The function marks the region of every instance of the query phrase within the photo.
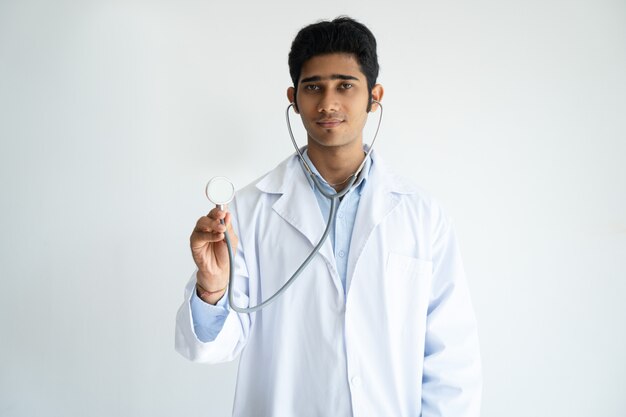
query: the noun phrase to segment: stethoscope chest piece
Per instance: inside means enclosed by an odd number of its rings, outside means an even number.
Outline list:
[[[221,176],[216,176],[209,180],[205,188],[205,194],[209,201],[216,205],[218,207],[223,210],[225,206],[233,200],[235,193],[235,189],[234,185],[227,177]]]

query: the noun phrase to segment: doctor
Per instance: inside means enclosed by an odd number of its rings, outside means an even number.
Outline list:
[[[297,156],[291,156],[270,172],[237,193],[229,212],[214,209],[198,220],[189,241],[197,268],[186,288],[184,301],[177,315],[176,350],[192,361],[214,363],[240,358],[233,416],[440,416],[471,417],[480,415],[481,373],[476,326],[453,225],[434,200],[406,180],[393,173],[374,150],[367,160],[354,186],[341,200],[329,239],[295,283],[277,301],[257,313],[239,314],[230,309],[225,295],[229,269],[223,233],[228,233],[236,249],[234,294],[237,306],[257,305],[277,291],[310,252],[324,231],[330,203],[313,185]],[[384,88],[376,83],[378,68],[375,37],[364,25],[344,17],[303,27],[293,42],[288,62],[294,85],[286,91],[307,132],[306,159],[329,191],[340,191],[365,158],[363,131],[369,112],[377,112]],[[406,138],[395,138],[399,147]]]

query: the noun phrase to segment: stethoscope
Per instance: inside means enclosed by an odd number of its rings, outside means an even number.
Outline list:
[[[355,172],[339,184],[334,184],[330,186],[346,183],[346,187],[339,192],[331,193],[325,190],[322,184],[305,159],[294,137],[290,121],[290,109],[295,107],[295,103],[290,103],[286,110],[286,121],[290,137],[296,152],[318,191],[330,200],[330,210],[326,227],[322,236],[312,251],[300,266],[283,286],[270,297],[256,306],[244,308],[235,305],[233,292],[234,274],[234,256],[228,232],[224,233],[224,239],[228,249],[229,265],[229,283],[227,289],[230,308],[239,313],[250,313],[255,312],[267,306],[285,292],[287,288],[291,286],[319,251],[329,235],[331,226],[336,215],[338,204],[341,198],[352,190],[359,175],[371,153],[379,131],[382,120],[383,112],[382,103],[372,99],[372,103],[376,103],[380,108],[380,114],[372,142],[367,150],[363,161]],[[233,200],[235,193],[235,187],[229,179],[223,176],[219,176],[211,179],[205,187],[205,193],[208,199],[220,209],[224,210],[226,205]]]

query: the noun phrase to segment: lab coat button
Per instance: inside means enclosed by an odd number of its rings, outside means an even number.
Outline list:
[[[359,387],[361,383],[361,379],[357,376],[355,376],[351,378],[351,385],[354,387]]]

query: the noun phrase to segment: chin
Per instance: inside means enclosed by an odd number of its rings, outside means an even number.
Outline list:
[[[330,139],[326,140],[312,139],[309,143],[310,146],[312,144],[321,148],[335,148],[348,147],[354,144],[354,140],[338,139]]]

